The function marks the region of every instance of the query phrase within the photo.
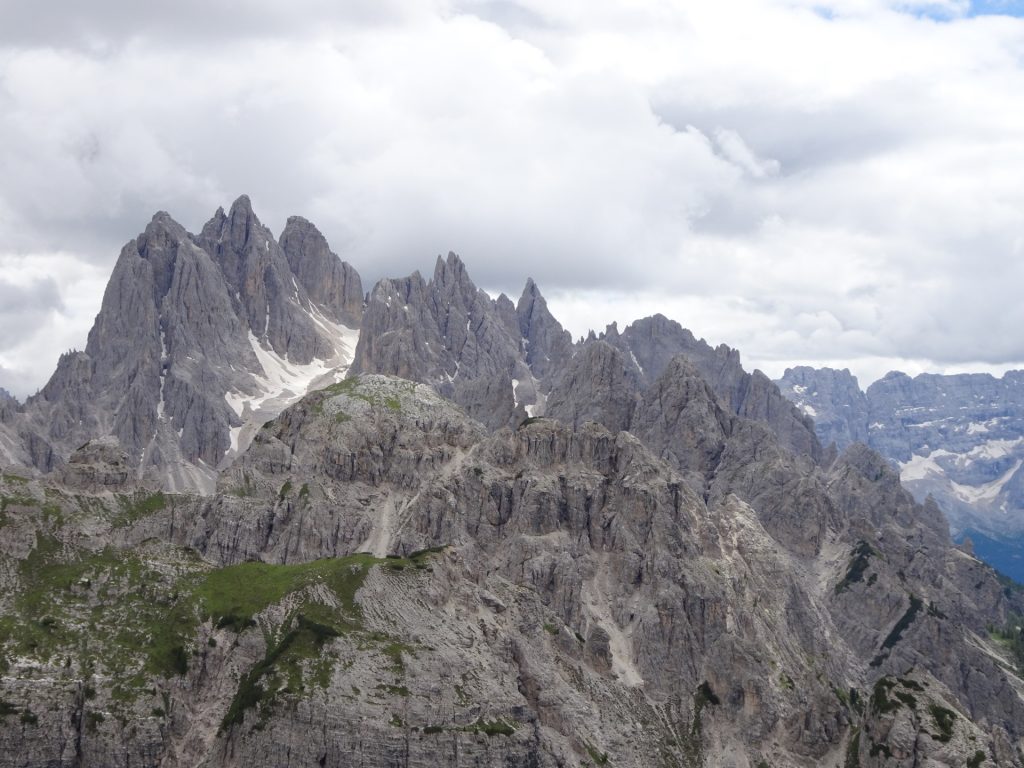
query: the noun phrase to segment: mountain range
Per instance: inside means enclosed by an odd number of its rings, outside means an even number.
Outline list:
[[[835,443],[840,451],[854,442],[863,442],[890,460],[898,469],[904,486],[920,500],[932,496],[944,510],[956,538],[969,537],[981,556],[1018,581],[1024,580],[1024,371],[1010,371],[998,379],[988,374],[920,375],[913,377],[893,371],[861,392],[855,377],[847,370],[796,368],[788,369],[777,383],[783,393],[815,420],[816,432],[823,444]]]
[[[369,292],[308,221],[293,217],[276,240],[243,196],[194,235],[160,212],[118,259],[85,351],[65,354],[47,386],[24,403],[0,399],[0,766],[717,766],[735,768],[795,766],[1024,766],[1024,592],[950,539],[948,522],[934,499],[914,500],[887,459],[861,442],[824,448],[813,420],[761,372],[746,373],[735,349],[707,344],[673,321],[656,315],[573,342],[530,279],[517,302],[478,290],[459,256],[438,257],[432,276],[381,280]]]

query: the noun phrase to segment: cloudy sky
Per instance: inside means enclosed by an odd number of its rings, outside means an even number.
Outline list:
[[[865,385],[888,370],[1001,370],[1024,365],[1024,24],[1024,0],[715,0],[711,2],[656,0],[323,0],[145,3],[134,0],[0,0],[0,384],[23,397],[45,382],[62,350],[83,345],[117,252],[162,208],[195,232],[215,209],[245,192],[275,233],[296,212],[312,219],[366,280],[431,270],[435,254],[457,251],[480,286],[517,296],[527,275],[535,278],[573,335],[661,311],[708,339],[740,348],[746,364],[776,375],[796,361],[852,368]]]

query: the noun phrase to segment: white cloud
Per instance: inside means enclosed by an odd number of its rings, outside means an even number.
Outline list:
[[[265,2],[158,5],[105,0],[97,4],[50,2],[39,12],[0,7],[0,245],[8,284],[45,264],[56,288],[46,331],[23,342],[0,338],[0,385],[25,391],[41,384],[64,345],[81,345],[118,250],[161,208],[192,229],[243,191],[275,231],[295,212],[311,218],[367,279],[430,268],[436,252],[460,251],[478,283],[518,288],[528,275],[536,279],[576,333],[661,310],[709,338],[739,347],[748,361],[767,367],[807,359],[874,371],[882,366],[1003,366],[1023,359],[1021,285],[1024,206],[1024,118],[1023,21],[1006,17],[971,17],[968,3],[882,0],[730,0],[714,3],[489,1],[339,4],[307,0],[298,9]]]
[[[31,394],[45,382],[53,371],[61,352],[83,345],[85,334],[94,319],[108,274],[106,268],[91,265],[71,254],[58,253],[13,255],[0,253],[0,386],[22,397]]]

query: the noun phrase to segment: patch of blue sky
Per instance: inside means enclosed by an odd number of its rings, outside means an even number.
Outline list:
[[[919,0],[904,0],[904,2],[893,2],[890,7],[916,17],[932,19],[938,21],[949,21],[965,18],[983,16],[1003,16],[1024,18],[1024,0],[935,0],[935,2],[923,2]],[[827,3],[812,6],[813,12],[825,19],[841,18],[844,14],[838,11]]]
[[[952,0],[952,2],[918,3],[907,3],[903,10],[913,15],[943,21],[958,19],[967,17],[992,16],[1024,17],[1024,0]]]
[[[1024,17],[1024,0],[971,0],[967,16],[1000,15],[1018,17]]]

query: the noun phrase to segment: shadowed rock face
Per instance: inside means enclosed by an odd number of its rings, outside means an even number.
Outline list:
[[[0,423],[12,418],[14,413],[18,411],[20,406],[19,402],[6,390],[0,387]]]

